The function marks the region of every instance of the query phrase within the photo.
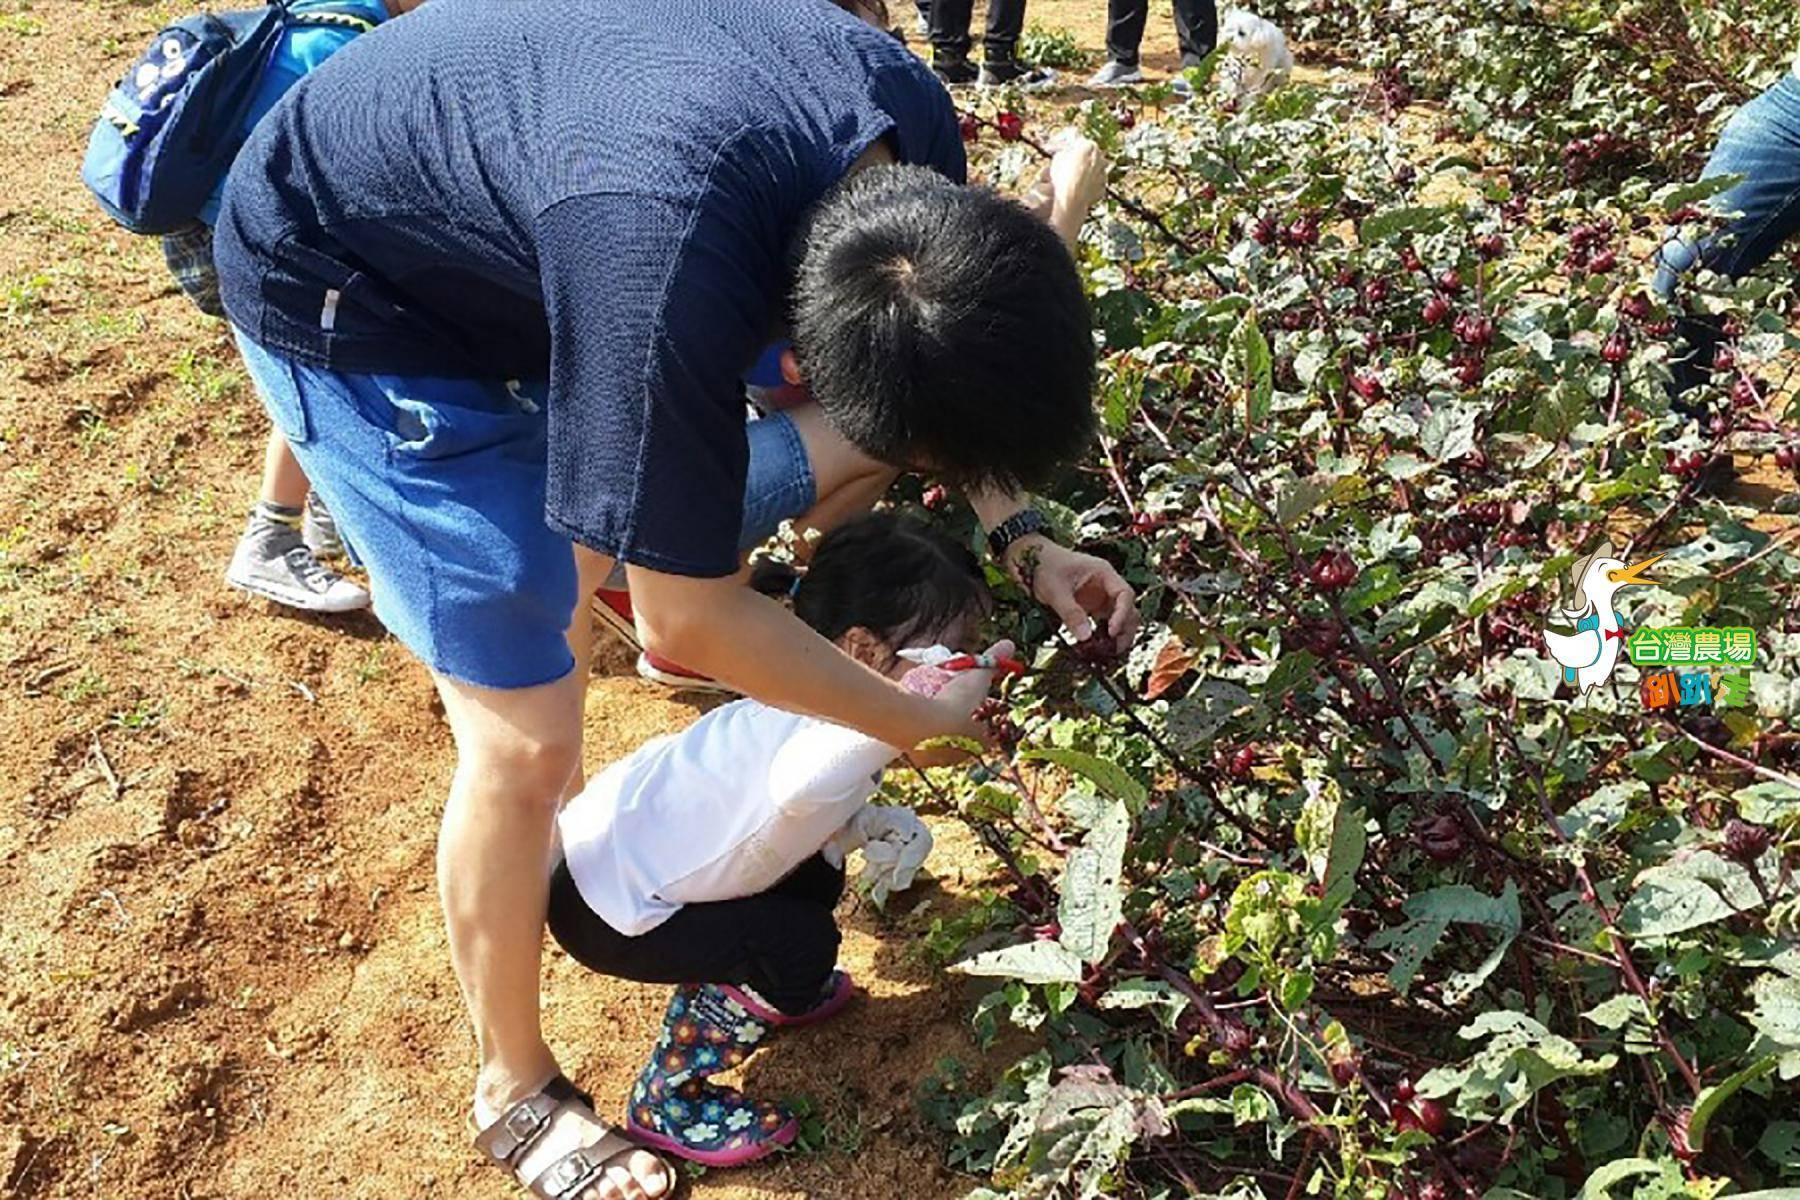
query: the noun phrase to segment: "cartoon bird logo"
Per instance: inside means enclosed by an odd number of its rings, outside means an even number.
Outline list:
[[[1622,619],[1613,606],[1616,592],[1625,586],[1654,584],[1644,572],[1662,558],[1660,554],[1628,566],[1614,555],[1611,543],[1602,543],[1595,552],[1573,563],[1560,611],[1563,623],[1547,623],[1543,637],[1549,654],[1562,667],[1565,681],[1576,685],[1578,695],[1584,695],[1611,678],[1626,637]]]

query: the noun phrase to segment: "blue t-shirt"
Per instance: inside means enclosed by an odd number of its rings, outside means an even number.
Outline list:
[[[275,51],[258,82],[258,89],[251,102],[244,128],[246,134],[253,130],[293,85],[359,34],[357,30],[338,26],[314,26],[300,25],[287,32],[278,42]],[[390,18],[383,0],[289,0],[290,13],[303,14],[310,10],[322,10],[360,16],[377,26]],[[225,180],[221,181],[198,215],[208,226],[216,224],[222,202]]]
[[[234,324],[266,348],[297,361],[344,372],[549,380],[546,520],[550,527],[621,561],[673,573],[716,577],[734,572],[747,456],[739,378],[776,331],[789,284],[789,249],[805,215],[868,146],[884,136],[902,161],[929,165],[960,184],[967,171],[953,103],[926,66],[889,35],[822,0],[437,0],[355,42],[302,82],[251,138],[234,168],[215,246],[225,305]]]

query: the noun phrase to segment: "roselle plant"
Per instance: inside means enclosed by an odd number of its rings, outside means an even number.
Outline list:
[[[1620,88],[1639,156],[1618,154],[1572,183],[1561,156],[1528,149],[1527,127],[1600,111],[1566,93],[1590,44],[1610,36],[1578,3],[1557,10],[1588,33],[1556,37],[1534,5],[1500,6],[1542,18],[1514,43],[1479,12],[1467,46],[1450,35],[1448,6],[1421,2],[1380,44],[1400,74],[1294,85],[1239,113],[1160,91],[1064,109],[1007,100],[971,108],[964,130],[986,175],[1004,186],[1037,172],[1048,133],[1071,119],[1103,143],[1113,164],[1110,189],[1079,250],[1102,338],[1101,435],[1091,460],[1044,500],[1064,537],[1116,562],[1139,590],[1148,628],[1124,663],[1076,647],[998,578],[1019,644],[1042,648],[992,717],[1008,750],[910,784],[971,824],[996,857],[995,888],[924,940],[929,953],[991,987],[972,1011],[978,1038],[1012,1057],[946,1065],[920,1092],[923,1109],[950,1132],[952,1164],[989,1181],[970,1197],[1714,1198],[1800,1187],[1800,745],[1800,557],[1792,551],[1794,296],[1785,266],[1735,284],[1700,274],[1670,303],[1652,294],[1647,259],[1670,225],[1705,232],[1707,188],[1661,166],[1654,131],[1704,125],[1683,77]],[[1571,565],[1607,538],[1629,562],[1659,553],[1658,583],[1622,598],[1630,626],[1754,627],[1759,643],[1746,705],[1647,710],[1628,664],[1610,686],[1577,701],[1540,642]],[[1511,92],[1488,108],[1492,137],[1436,143],[1410,89],[1465,106],[1506,79]],[[1725,346],[1675,409],[1667,386],[1689,314],[1723,329]],[[1318,5],[1318,33],[1369,29],[1389,7]],[[1715,69],[1749,80],[1764,64],[1720,50]],[[939,497],[934,520],[970,522]]]

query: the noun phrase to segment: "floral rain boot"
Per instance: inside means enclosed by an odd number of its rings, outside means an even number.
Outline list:
[[[663,1031],[650,1061],[634,1085],[627,1120],[633,1137],[649,1147],[711,1167],[732,1167],[754,1162],[795,1141],[800,1122],[779,1106],[750,1100],[737,1090],[709,1082],[709,1077],[742,1064],[768,1033],[769,1024],[753,1015],[744,1005],[715,985],[686,985],[677,990],[666,1013]]]

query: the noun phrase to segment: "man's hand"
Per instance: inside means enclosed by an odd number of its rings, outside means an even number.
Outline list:
[[[1110,638],[1116,653],[1124,654],[1133,643],[1139,622],[1134,593],[1112,565],[1099,558],[1063,547],[1046,538],[1033,534],[1016,541],[1007,551],[1007,566],[1036,599],[1056,613],[1077,643],[1101,632]]]
[[[1050,224],[1072,248],[1089,213],[1105,192],[1107,164],[1097,144],[1069,126],[1058,132],[1045,145],[1052,153],[1052,159],[1026,194],[1024,203]]]

